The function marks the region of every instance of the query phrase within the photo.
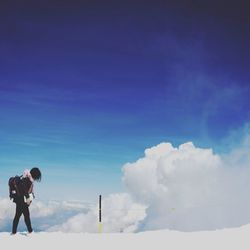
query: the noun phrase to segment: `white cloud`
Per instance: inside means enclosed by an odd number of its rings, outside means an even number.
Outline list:
[[[103,198],[102,210],[103,232],[134,232],[142,230],[149,230],[166,228],[184,231],[205,230],[239,226],[250,222],[250,205],[249,190],[250,168],[249,162],[250,138],[248,134],[242,144],[226,155],[218,155],[213,153],[212,149],[197,148],[190,142],[183,144],[176,148],[169,143],[163,143],[145,150],[145,156],[132,163],[128,163],[123,166],[123,181],[129,193],[112,194]],[[56,201],[42,202],[35,200],[31,207],[31,214],[33,226],[36,231],[91,232],[98,232],[98,205],[79,202],[60,202]],[[1,231],[10,231],[15,207],[8,199],[0,199],[0,221]],[[24,222],[19,229],[25,229]]]
[[[145,206],[135,203],[131,198],[129,194],[123,193],[121,194],[113,194],[104,199],[102,203],[102,210],[103,218],[102,222],[103,226],[103,232],[132,232],[137,231],[138,223],[145,218]],[[74,216],[70,218],[64,223],[50,228],[49,231],[77,232],[98,232],[98,206],[91,208],[87,214],[81,213]]]
[[[14,212],[14,208],[11,203],[10,200],[5,198],[6,199],[0,199],[0,228],[5,228],[8,223],[8,221],[12,216]]]
[[[63,201],[61,202],[57,201],[43,202],[34,200],[30,207],[31,218],[33,227],[35,231],[44,231],[83,232],[98,232],[98,215],[99,209],[97,204],[68,201]],[[137,230],[139,222],[145,218],[145,206],[143,206],[134,202],[129,194],[123,193],[119,194],[113,194],[103,199],[102,205],[103,223],[103,232],[133,232]],[[8,199],[0,199],[0,231],[11,231],[12,222],[15,212],[15,204]],[[27,230],[22,217],[19,224],[19,231]]]
[[[124,175],[123,180],[128,190],[138,201],[148,206],[146,218],[140,226],[142,230],[166,228],[191,231],[196,230],[214,229],[235,226],[245,224],[250,221],[250,205],[248,197],[248,191],[247,180],[250,176],[249,168],[232,168],[226,164],[228,158],[235,157],[235,152],[222,159],[219,155],[214,154],[211,149],[203,149],[195,147],[191,142],[180,145],[178,148],[174,148],[170,143],[162,143],[157,146],[145,150],[145,156],[134,163],[126,163],[123,168]],[[240,148],[236,155],[239,156],[242,151]],[[237,160],[234,164],[240,163],[240,156]]]
[[[79,213],[87,213],[91,208],[91,204],[79,202],[63,202],[55,201],[43,202],[34,200],[30,206],[30,210],[31,218],[34,230],[37,231],[46,230],[56,224],[63,223],[73,216]],[[12,222],[15,212],[15,204],[8,199],[4,198],[0,199],[0,231],[11,231]],[[19,224],[19,230],[26,230],[22,217]]]

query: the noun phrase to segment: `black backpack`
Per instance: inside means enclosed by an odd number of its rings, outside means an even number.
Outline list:
[[[8,184],[9,186],[9,195],[10,199],[13,199],[19,196],[21,196],[21,191],[19,187],[20,186],[21,178],[20,176],[10,177]]]

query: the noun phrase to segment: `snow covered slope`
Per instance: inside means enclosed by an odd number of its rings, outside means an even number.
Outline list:
[[[239,228],[234,228],[214,231],[192,232],[190,233],[165,230],[146,232],[135,234],[130,233],[110,234],[85,234],[59,233],[45,233],[47,232],[38,233],[28,236],[24,234],[18,234],[14,236],[10,236],[9,233],[0,233],[0,243],[1,249],[16,250],[14,249],[25,250],[39,250],[54,249],[67,250],[72,249],[76,250],[80,249],[95,250],[105,249],[110,250],[147,249],[164,250],[169,249],[174,250],[178,249],[193,250],[219,250],[223,249],[230,250],[241,250],[250,249],[250,224]]]

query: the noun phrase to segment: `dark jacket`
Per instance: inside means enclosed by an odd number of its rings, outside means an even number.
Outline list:
[[[32,193],[33,193],[33,184],[28,177],[25,178],[21,177],[20,181],[19,181],[17,186],[19,193],[19,195],[14,198],[13,201],[15,202],[19,202],[24,201],[24,195],[27,198],[29,198],[29,194]]]

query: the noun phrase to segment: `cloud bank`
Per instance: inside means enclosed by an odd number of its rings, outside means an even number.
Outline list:
[[[250,223],[250,200],[249,196],[250,162],[249,150],[250,146],[250,136],[246,135],[241,145],[233,149],[230,153],[221,155],[215,154],[212,149],[197,148],[192,142],[185,143],[177,147],[173,147],[171,143],[162,143],[156,146],[146,149],[143,157],[134,162],[125,164],[122,169],[123,173],[123,182],[127,189],[127,193],[112,194],[104,198],[102,206],[103,216],[103,232],[135,232],[148,230],[165,229],[165,228],[183,231],[212,230],[229,227],[234,227]],[[59,202],[55,201],[47,202],[34,201],[31,207],[32,222],[35,230],[40,231],[87,232],[94,233],[98,231],[98,205],[78,202]],[[0,199],[0,231],[10,231],[14,212],[14,205],[7,199]],[[19,230],[26,230],[22,221]]]
[[[242,160],[242,154],[246,159],[246,149],[249,145],[245,144],[243,148],[232,151],[229,155],[222,157],[213,153],[212,149],[204,149],[195,147],[190,141],[175,148],[169,143],[162,143],[154,147],[145,150],[145,156],[133,163],[127,163],[123,168],[123,180],[130,194],[139,202],[146,205],[147,207],[145,220],[140,224],[140,230],[149,230],[166,228],[185,231],[204,230],[209,230],[227,227],[239,226],[250,222],[250,203],[248,182],[250,175],[248,160]]]
[[[97,204],[77,202],[60,202],[58,201],[42,202],[34,200],[30,207],[30,211],[32,220],[32,224],[35,231],[45,231],[54,232],[58,231],[67,232],[79,232],[98,233],[98,217],[99,209]],[[103,223],[103,232],[134,232],[138,230],[139,222],[145,218],[145,206],[135,202],[129,194],[125,193],[119,193],[115,194],[112,194],[105,198],[102,203]],[[2,199],[0,197],[0,231],[11,231],[12,222],[15,211],[15,204],[6,198]],[[26,227],[21,217],[18,229],[20,231],[25,231]]]
[[[118,194],[113,194],[104,199],[102,203],[103,225],[103,232],[135,232],[138,228],[139,222],[145,218],[145,206],[138,204],[134,202],[129,194],[123,193]],[[49,231],[77,232],[87,232],[94,233],[98,232],[98,206],[95,206],[86,213],[80,213],[70,218],[65,222],[50,228]]]
[[[43,202],[34,200],[30,207],[30,211],[32,220],[33,227],[35,231],[44,231],[48,230],[52,226],[60,223],[61,224],[73,216],[80,213],[86,213],[92,208],[92,204],[79,202],[63,202],[55,201]],[[0,198],[0,231],[11,231],[12,222],[15,212],[15,204],[7,198]],[[19,228],[18,226],[19,231],[23,231],[27,229],[26,228],[22,218],[20,219]]]

